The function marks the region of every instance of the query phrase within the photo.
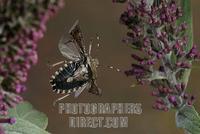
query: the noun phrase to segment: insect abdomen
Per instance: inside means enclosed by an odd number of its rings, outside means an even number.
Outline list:
[[[54,92],[61,93],[70,93],[75,91],[79,88],[77,87],[81,87],[86,81],[74,81],[70,82],[60,81],[55,81],[54,79],[53,84],[54,82],[53,90]]]
[[[73,62],[67,65],[66,63],[63,68],[62,66],[59,70],[60,71],[56,71],[55,75],[53,75],[50,81],[50,82],[52,86],[53,91],[59,93],[70,93],[77,90],[78,88],[79,87],[83,85],[86,81],[78,81],[74,80],[73,81],[73,76],[75,72],[80,66],[80,62]],[[72,80],[70,80],[71,78]]]

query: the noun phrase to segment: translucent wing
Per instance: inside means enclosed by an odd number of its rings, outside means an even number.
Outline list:
[[[83,86],[79,87],[79,88],[75,93],[75,98],[76,98],[86,89],[92,88],[91,87],[91,83],[89,82],[85,83]]]
[[[79,60],[82,56],[83,52],[82,45],[82,35],[80,31],[80,27],[78,25],[78,21],[76,21],[69,31],[70,32],[65,32],[63,36],[61,37],[58,47],[62,55],[67,58],[71,60],[75,61]]]
[[[101,96],[102,94],[102,90],[97,86],[96,82],[94,82],[88,92],[93,94]]]

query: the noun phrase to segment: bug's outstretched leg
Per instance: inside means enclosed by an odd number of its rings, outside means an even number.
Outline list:
[[[48,64],[46,65],[48,65],[50,69],[58,65],[65,63],[67,63],[67,61],[62,61],[52,64],[51,65],[48,61]]]
[[[93,38],[91,38],[88,51],[88,55],[91,56],[92,48],[94,39],[93,41]],[[100,38],[97,34],[96,38],[98,42],[97,43],[97,47],[100,47],[100,43],[99,42]]]
[[[57,99],[53,102],[53,106],[55,106],[57,102],[62,100],[70,95],[71,94],[66,94],[68,95],[65,95]]]
[[[92,44],[90,44],[89,46],[89,50],[88,53],[90,57],[91,54]]]
[[[93,39],[91,39],[90,42],[88,51],[88,55],[91,56],[92,47],[93,41]]]

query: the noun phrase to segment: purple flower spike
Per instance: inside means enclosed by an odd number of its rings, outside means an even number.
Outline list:
[[[30,2],[18,0],[19,1],[11,0],[5,0],[0,2],[2,12],[0,14],[1,18],[0,25],[0,45],[1,43],[0,52],[1,50],[0,57],[0,65],[1,63],[0,72],[0,115],[8,115],[8,109],[14,107],[23,100],[19,95],[19,93],[23,92],[27,89],[24,84],[27,81],[28,73],[32,65],[36,64],[38,60],[37,49],[37,44],[39,39],[43,38],[44,34],[46,30],[46,24],[50,17],[52,17],[63,5],[64,0],[40,0]],[[8,123],[12,124],[16,122],[14,118],[9,118],[7,119],[0,119],[0,123]],[[3,134],[3,129],[0,124],[0,133]]]
[[[197,46],[195,44],[193,47],[187,55],[187,58],[190,59],[200,59],[200,54],[198,50],[197,51]]]
[[[187,34],[188,27],[186,22],[182,22],[180,25],[175,22],[183,15],[181,8],[175,0],[167,1],[168,0],[154,1],[153,5],[148,3],[150,1],[142,0],[137,1],[127,1],[127,8],[121,15],[120,20],[121,24],[125,25],[128,29],[127,36],[124,40],[125,43],[131,44],[133,49],[137,50],[137,55],[133,51],[132,57],[135,61],[131,69],[124,72],[128,76],[134,76],[139,84],[150,84],[154,89],[151,95],[158,98],[153,106],[153,108],[158,110],[167,111],[171,108],[178,109],[185,105],[192,105],[194,101],[194,96],[185,93],[187,83],[180,81],[183,76],[183,72],[192,68],[192,61],[200,59],[200,54],[195,44],[189,52],[186,48],[188,48],[189,42],[189,38]],[[114,2],[123,2],[117,0]]]

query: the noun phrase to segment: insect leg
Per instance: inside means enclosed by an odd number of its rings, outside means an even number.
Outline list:
[[[91,56],[92,47],[93,43],[93,38],[91,38],[89,46],[88,55]],[[96,39],[98,40],[97,47],[101,46],[100,45],[99,43],[100,37],[97,35]]]
[[[91,38],[89,48],[88,52],[89,56],[91,56],[92,46],[93,42],[93,38],[92,40]]]
[[[71,94],[67,94],[67,95],[61,97],[57,99],[53,102],[53,106],[55,106],[57,102],[62,100],[70,95]]]
[[[51,65],[48,63],[48,65],[51,69],[52,68],[56,66],[67,62],[65,61],[61,61],[56,63],[55,63]]]

